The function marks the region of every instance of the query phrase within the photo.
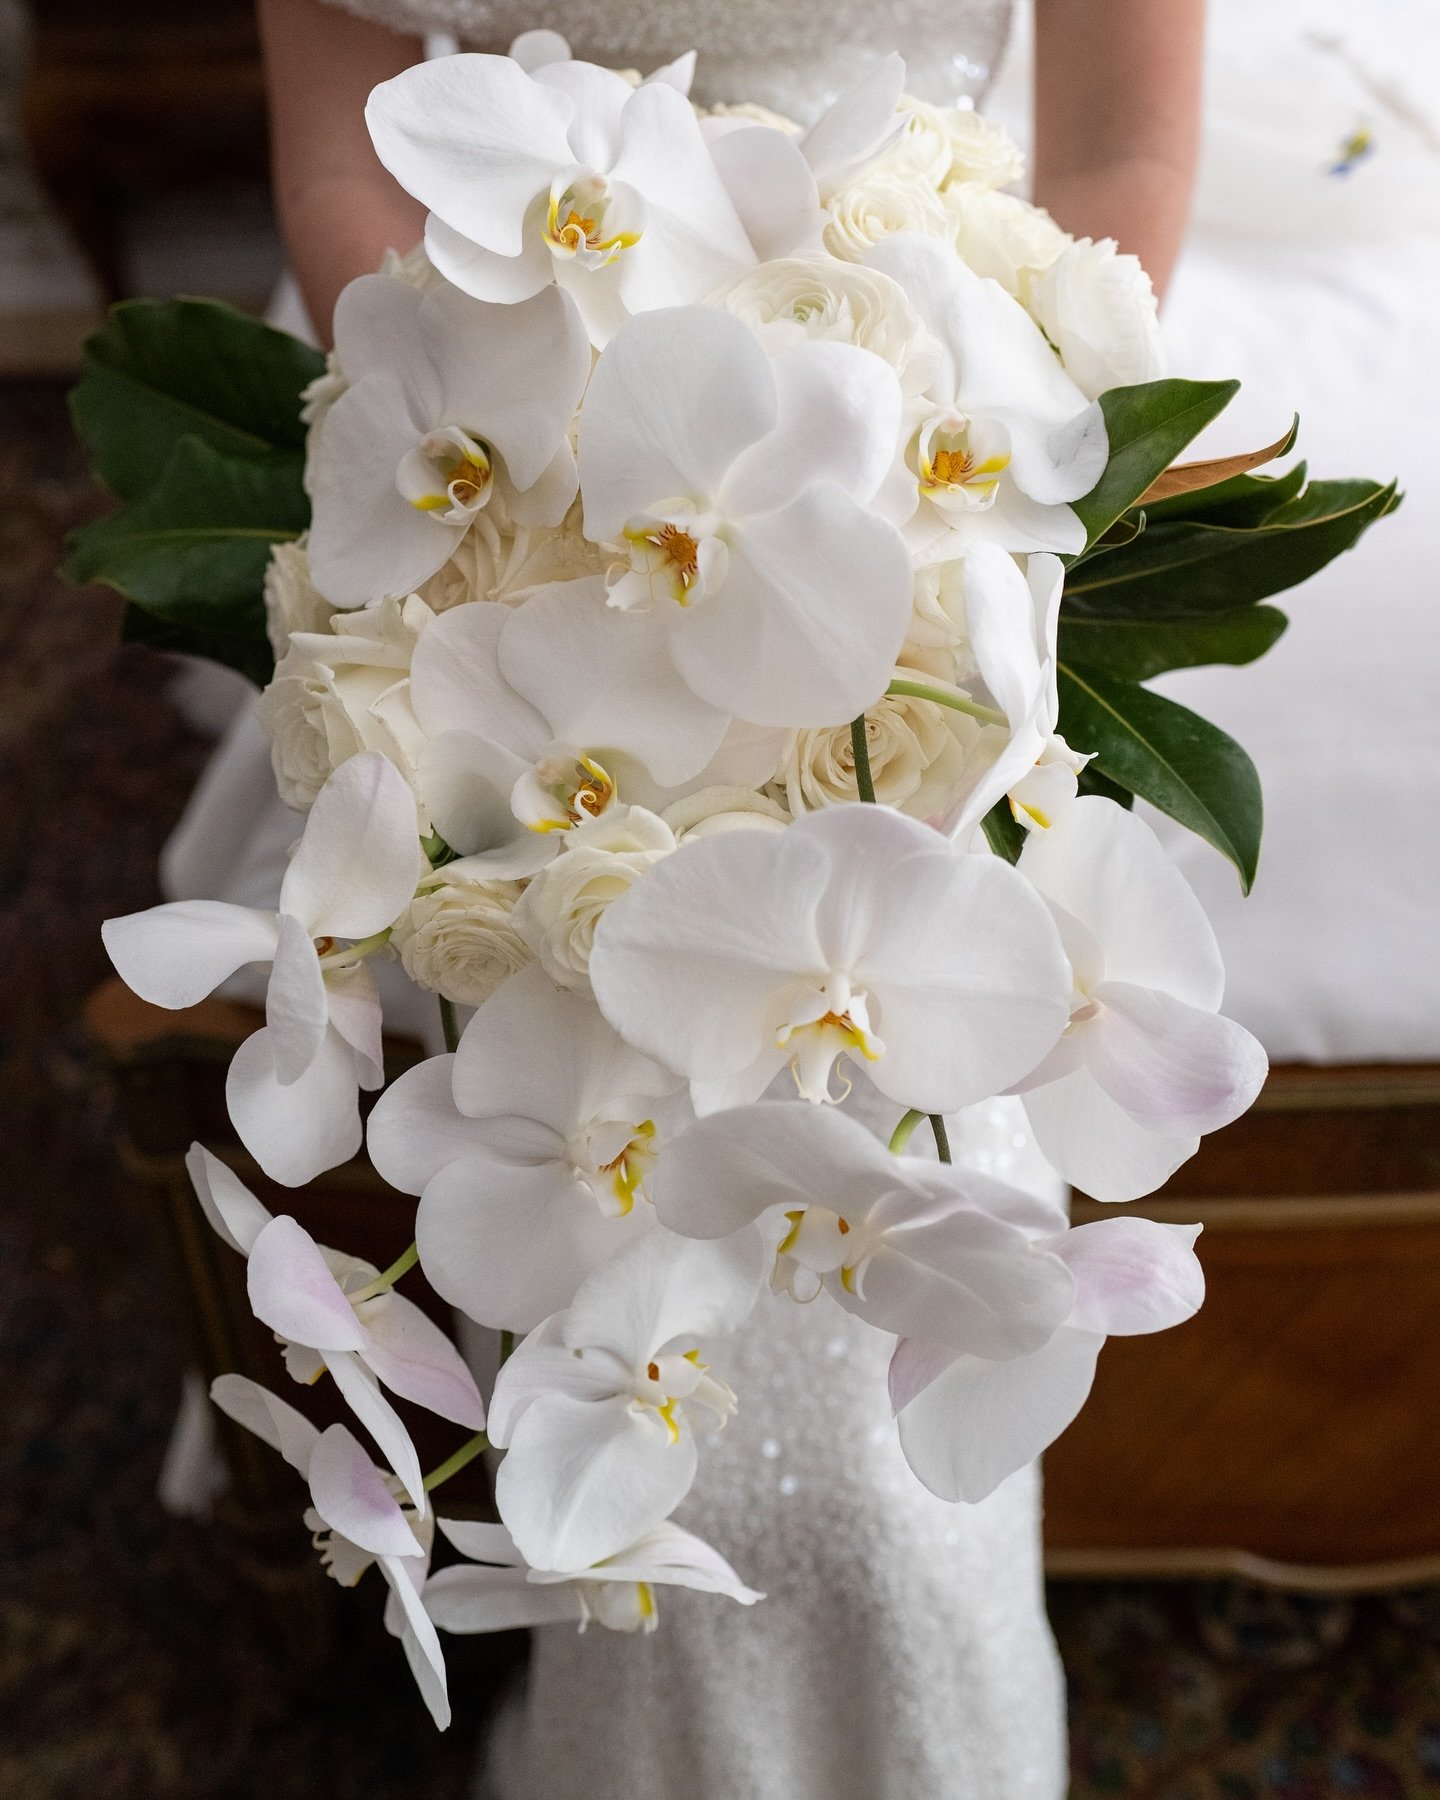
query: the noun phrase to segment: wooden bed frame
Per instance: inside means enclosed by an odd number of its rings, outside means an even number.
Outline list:
[[[1440,1580],[1440,1066],[1276,1067],[1252,1113],[1210,1140],[1160,1193],[1127,1209],[1075,1198],[1076,1220],[1125,1212],[1205,1224],[1199,1247],[1210,1291],[1199,1317],[1173,1332],[1107,1344],[1089,1406],[1046,1458],[1047,1567],[1057,1578],[1230,1576],[1304,1590],[1364,1590]],[[184,1276],[199,1362],[207,1377],[232,1368],[274,1381],[274,1349],[248,1315],[239,1261],[212,1237],[192,1197],[181,1159],[193,1137],[223,1152],[274,1206],[295,1211],[316,1235],[385,1263],[401,1250],[409,1222],[365,1162],[347,1165],[300,1194],[269,1188],[237,1147],[223,1105],[223,1072],[235,1045],[260,1022],[254,1010],[214,999],[184,1013],[159,1012],[112,980],[93,995],[86,1014],[93,1040],[118,1089],[121,1154],[132,1178],[153,1202]],[[237,1479],[233,1504],[255,1530],[284,1513],[293,1531],[293,1482],[241,1432],[225,1439]],[[416,1045],[391,1045],[397,1069],[420,1054]]]

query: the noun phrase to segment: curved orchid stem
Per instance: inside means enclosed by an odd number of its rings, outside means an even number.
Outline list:
[[[354,1303],[370,1299],[390,1290],[418,1261],[418,1245],[413,1241],[408,1248],[386,1269],[371,1282],[347,1297]]]
[[[896,1127],[889,1141],[888,1148],[891,1153],[898,1155],[903,1153],[916,1127],[927,1115],[916,1109],[909,1109],[902,1118]]]
[[[468,1440],[448,1458],[423,1478],[423,1488],[428,1493],[446,1482],[490,1446],[487,1434],[481,1430]]]
[[[851,723],[851,738],[858,796],[861,802],[875,803],[876,798],[869,759],[866,717],[863,713]]]
[[[447,1052],[454,1053],[458,1048],[460,1033],[454,1003],[443,996],[439,996],[439,1006],[444,1044]]]
[[[1009,723],[1004,714],[973,700],[960,690],[941,683],[896,679],[886,689],[886,695],[921,698],[966,714],[984,723],[1005,726]]]
[[[365,959],[387,945],[391,938],[393,927],[388,927],[353,943],[329,950],[319,958],[323,966],[341,964]]]
[[[952,1159],[947,1130],[942,1115],[929,1115],[934,1136],[938,1160],[949,1165]]]

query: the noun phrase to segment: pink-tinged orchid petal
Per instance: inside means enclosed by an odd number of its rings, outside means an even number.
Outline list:
[[[225,1164],[197,1142],[192,1144],[185,1158],[186,1168],[207,1221],[226,1244],[241,1255],[248,1256],[257,1238],[272,1219],[270,1212]]]
[[[278,926],[276,915],[218,901],[190,900],[168,903],[137,913],[108,920],[101,926],[104,946],[121,978],[143,1001],[174,1010],[197,1004],[245,964],[270,962],[276,953]]]
[[[329,777],[309,813],[300,846],[288,865],[281,891],[280,912],[295,916],[315,936],[362,939],[390,926],[409,903],[422,867],[413,794],[397,767],[378,751],[364,751],[348,759]]]
[[[328,1031],[316,1056],[300,1079],[283,1087],[277,1077],[267,1029],[261,1029],[241,1044],[231,1063],[226,1084],[227,1109],[242,1143],[270,1178],[287,1186],[302,1186],[317,1175],[350,1159],[360,1148],[362,1139],[355,1054],[334,1029]]]
[[[302,1076],[316,1055],[327,1030],[329,1010],[324,977],[310,931],[298,919],[283,911],[279,916],[279,936],[266,998],[266,1016],[277,1081],[287,1086]]]
[[[418,1306],[398,1293],[390,1292],[360,1304],[357,1314],[370,1339],[362,1350],[363,1360],[388,1390],[449,1420],[477,1431],[485,1427],[485,1408],[474,1378],[453,1342]]]
[[[841,94],[799,141],[806,160],[815,174],[821,199],[828,200],[840,185],[902,131],[905,119],[899,110],[906,74],[904,60],[894,52],[876,61],[857,82]]]
[[[431,1057],[403,1073],[384,1091],[368,1118],[367,1137],[370,1160],[384,1181],[404,1193],[419,1195],[443,1167],[474,1150],[478,1141],[473,1122],[458,1111],[452,1090],[453,1055]]]
[[[1103,1090],[1084,1066],[1023,1095],[1026,1114],[1040,1150],[1066,1181],[1094,1199],[1125,1203],[1155,1191],[1199,1148],[1198,1133],[1150,1131],[1141,1125]]]
[[[897,1414],[944,1373],[958,1358],[958,1353],[949,1346],[920,1339],[902,1337],[897,1343],[888,1368],[888,1390],[892,1412]]]
[[[309,1481],[313,1505],[325,1524],[352,1543],[376,1556],[423,1557],[424,1551],[377,1468],[347,1427],[336,1423],[321,1434],[310,1460]]]
[[[326,1366],[346,1403],[371,1436],[421,1517],[425,1517],[428,1502],[418,1456],[407,1429],[395,1409],[380,1391],[374,1376],[354,1352],[338,1351],[327,1355]]]
[[[452,1717],[448,1694],[444,1658],[434,1622],[424,1607],[421,1590],[426,1574],[424,1561],[411,1556],[380,1556],[377,1562],[400,1614],[398,1629],[391,1621],[392,1607],[387,1603],[387,1626],[399,1637],[417,1687],[439,1731],[447,1729]]]
[[[1198,1311],[1205,1294],[1204,1272],[1193,1247],[1202,1227],[1198,1225],[1165,1224],[1137,1217],[1120,1217],[1092,1222],[1072,1229],[1052,1242],[1052,1251],[1065,1261],[1075,1278],[1077,1299],[1069,1322],[1077,1329],[1112,1335],[1139,1335],[1180,1325]]]
[[[247,1271],[247,1291],[255,1316],[281,1337],[323,1352],[364,1349],[369,1338],[314,1239],[291,1217],[284,1215],[272,1219],[256,1238],[250,1254]]]
[[[1035,1459],[1075,1418],[1089,1393],[1102,1338],[1098,1333],[1062,1328],[1035,1354],[995,1363],[966,1355],[955,1360],[910,1401],[898,1415],[899,1441],[912,1470],[931,1492],[948,1501],[978,1502],[989,1495],[1009,1476]]]
[[[530,1582],[524,1567],[499,1567],[468,1564],[445,1567],[430,1578],[423,1596],[428,1613],[439,1628],[458,1635],[527,1628],[569,1621],[580,1623],[585,1611],[576,1585],[541,1586]]]
[[[506,56],[461,54],[417,65],[375,88],[367,103],[366,118],[378,157],[395,179],[456,232],[496,253],[513,257],[521,251],[525,218],[534,196],[548,191],[552,178],[575,162],[568,135],[575,103],[554,87],[539,84]]]
[[[253,1433],[278,1452],[291,1467],[307,1479],[315,1450],[321,1435],[318,1429],[292,1406],[249,1378],[236,1374],[225,1374],[211,1383],[210,1398],[221,1411]]]
[[[1095,987],[1091,996],[1100,1010],[1086,1027],[1082,1046],[1087,1068],[1105,1092],[1138,1122],[1152,1131],[1202,1133],[1220,1129],[1249,1108],[1263,1085],[1269,1067],[1264,1050],[1248,1030],[1216,1013],[1191,1006],[1159,990],[1106,980]]]

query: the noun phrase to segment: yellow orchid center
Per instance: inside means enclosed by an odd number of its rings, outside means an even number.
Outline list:
[[[672,597],[681,605],[686,605],[699,576],[700,545],[692,534],[677,524],[667,522],[650,529],[627,529],[624,536],[633,545],[652,554],[644,559],[651,573],[661,575],[667,582]]]
[[[553,253],[567,260],[577,260],[589,268],[607,267],[624,251],[639,241],[639,230],[606,230],[613,197],[607,181],[600,175],[588,174],[568,183],[557,182],[550,195],[543,234]]]
[[[535,787],[549,804],[536,805],[526,820],[531,830],[541,833],[569,830],[603,814],[615,798],[617,783],[604,766],[588,755],[583,753],[575,757],[550,757],[537,764],[534,773]]]

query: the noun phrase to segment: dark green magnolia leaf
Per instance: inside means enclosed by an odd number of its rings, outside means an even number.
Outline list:
[[[1026,831],[1015,819],[1007,799],[1001,799],[984,817],[981,823],[990,850],[1012,864],[1017,861],[1026,839]]]
[[[1092,761],[1081,771],[1078,778],[1079,792],[1083,795],[1104,797],[1128,810],[1133,808],[1134,795],[1127,789],[1103,775]]]
[[[1286,615],[1271,606],[1251,606],[1230,611],[1199,616],[1095,617],[1062,611],[1059,632],[1059,655],[1065,662],[1129,681],[1143,681],[1170,669],[1211,664],[1241,665],[1254,661],[1271,648],[1287,627]]]
[[[136,499],[161,478],[179,438],[190,435],[231,457],[262,456],[277,450],[303,452],[305,429],[299,417],[302,389],[326,367],[319,352],[229,306],[209,301],[181,299],[168,301],[126,301],[112,310],[105,325],[86,342],[86,369],[70,396],[72,418],[100,477],[122,499]]]
[[[139,643],[159,652],[185,654],[216,662],[235,669],[259,687],[265,687],[274,671],[274,656],[267,637],[232,636],[223,632],[169,623],[132,602],[127,605],[122,625],[122,640],[128,643]]]
[[[1258,861],[1262,822],[1262,800],[1257,772],[1243,749],[1223,732],[1191,711],[1138,685],[1062,664],[1059,673],[1061,733],[1074,750],[1095,753],[1096,772],[1150,803],[1215,846],[1236,866],[1246,893],[1253,882]]]
[[[1241,474],[1209,488],[1146,504],[1144,516],[1148,522],[1179,520],[1202,520],[1206,523],[1242,529],[1259,526],[1304,490],[1307,474],[1307,464],[1302,461],[1280,476]]]
[[[308,522],[308,504],[301,483],[301,459],[294,451],[238,458],[224,456],[198,437],[180,438],[157,484],[138,501],[72,534],[63,571],[69,580],[107,584],[168,624],[258,645],[265,641],[263,578],[272,543],[296,537]]]
[[[1240,387],[1238,381],[1201,382],[1170,379],[1111,390],[1099,397],[1109,440],[1109,461],[1094,489],[1074,506],[1087,530],[1087,544],[1092,544],[1138,499],[1187,446],[1224,408]]]
[[[1396,486],[1362,481],[1316,482],[1257,527],[1238,528],[1195,521],[1150,522],[1136,539],[1074,571],[1066,581],[1065,599],[1070,615],[1107,618],[1191,615],[1234,610],[1300,584],[1356,542],[1368,526],[1397,505]]]

